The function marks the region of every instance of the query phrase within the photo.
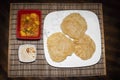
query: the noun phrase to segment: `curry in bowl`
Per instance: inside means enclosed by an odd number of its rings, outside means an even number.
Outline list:
[[[39,39],[40,37],[40,28],[41,24],[40,17],[41,19],[40,11],[34,10],[20,10],[18,13],[18,19],[17,34],[17,38],[22,39]]]

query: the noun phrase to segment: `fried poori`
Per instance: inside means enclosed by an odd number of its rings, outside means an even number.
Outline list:
[[[84,35],[80,38],[78,39],[80,40],[75,40],[73,41],[75,45],[75,54],[79,57],[84,60],[90,59],[95,51],[96,47],[94,42],[91,38],[91,37],[86,34]]]
[[[72,39],[67,38],[63,33],[59,32],[55,33],[48,37],[47,42],[48,51],[52,60],[56,62],[60,62],[64,60],[65,58],[66,60],[66,57],[71,55],[72,54],[74,50],[74,46],[72,45],[74,45],[72,41],[70,40]]]
[[[61,28],[63,33],[67,34],[68,36],[74,39],[78,39],[85,34],[85,32],[87,29],[87,24],[84,18],[78,13],[71,13],[71,14],[64,18],[64,19],[61,24]]]

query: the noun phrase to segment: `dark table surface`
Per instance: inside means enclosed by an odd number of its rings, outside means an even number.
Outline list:
[[[58,79],[59,80],[92,80],[115,80],[120,79],[120,74],[119,76],[120,70],[120,42],[119,44],[120,38],[120,20],[120,1],[110,0],[58,0],[60,1],[54,0],[21,0],[16,1],[18,0],[3,1],[1,0],[0,3],[0,80],[9,80],[7,79],[14,80],[34,80],[32,79],[36,80],[40,79],[47,80],[49,79],[54,80]],[[30,2],[28,3],[35,2],[40,2],[38,3],[44,2],[42,3],[49,2],[62,2],[78,3],[83,2],[87,3],[91,2],[98,3],[102,3],[103,5],[103,12],[104,26],[105,42],[105,46],[106,64],[107,74],[106,76],[102,76],[86,77],[80,77],[62,78],[8,78],[7,75],[7,71],[8,49],[8,42],[9,24],[9,11],[10,3],[14,3],[15,2]]]

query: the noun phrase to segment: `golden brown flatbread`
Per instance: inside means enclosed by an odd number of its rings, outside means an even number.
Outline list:
[[[84,35],[80,38],[78,39],[80,40],[74,40],[75,48],[75,54],[79,57],[84,60],[90,59],[94,53],[96,48],[94,41],[89,37],[91,36],[89,36],[85,34],[86,35]]]
[[[60,62],[64,60],[65,58],[66,60],[66,57],[72,54],[74,50],[74,48],[73,44],[74,46],[73,42],[62,33],[60,32],[56,32],[58,33],[55,33],[48,37],[47,42],[48,51],[52,60],[56,62]]]
[[[70,37],[74,39],[78,39],[85,34],[85,32],[87,29],[87,24],[84,18],[78,13],[71,13],[71,14],[64,18],[64,19],[61,24],[61,28],[63,32],[64,33],[68,35]]]

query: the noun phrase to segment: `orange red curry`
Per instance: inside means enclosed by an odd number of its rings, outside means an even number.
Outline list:
[[[23,14],[21,15],[20,24],[21,22],[20,27],[20,35],[23,36],[33,37],[38,36],[39,32],[39,26],[40,24],[39,15],[38,15],[35,13],[32,13],[28,14]]]

